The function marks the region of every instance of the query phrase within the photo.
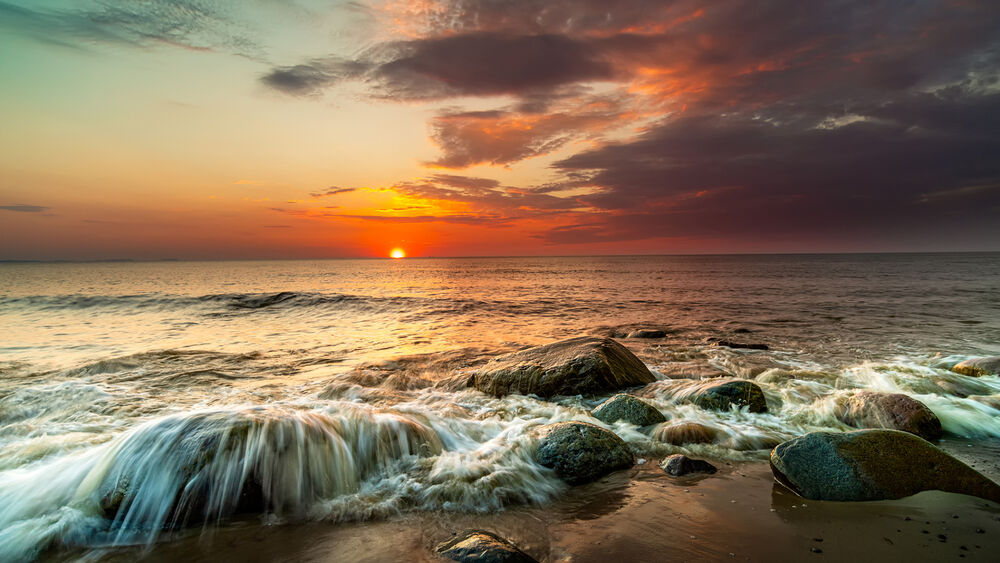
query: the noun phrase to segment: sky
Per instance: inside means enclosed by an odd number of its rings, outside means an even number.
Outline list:
[[[199,259],[383,257],[400,247],[410,256],[443,256],[1000,250],[1000,4],[994,0],[827,1],[471,0],[366,1],[274,0],[0,0],[0,259]]]

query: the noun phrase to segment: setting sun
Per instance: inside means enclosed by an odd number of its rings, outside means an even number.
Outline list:
[[[395,258],[397,259],[401,258],[405,258],[406,255],[404,250],[400,248],[395,248],[391,250],[390,255],[391,258]]]

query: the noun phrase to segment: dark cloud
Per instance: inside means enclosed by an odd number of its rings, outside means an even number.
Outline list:
[[[353,79],[365,81],[374,97],[406,101],[508,96],[493,109],[441,109],[430,119],[431,138],[442,152],[430,165],[452,169],[478,165],[509,166],[525,159],[577,149],[551,166],[562,177],[530,190],[442,174],[393,186],[397,191],[419,197],[467,203],[480,212],[516,219],[550,212],[572,222],[537,235],[552,243],[617,241],[659,237],[773,241],[805,240],[987,240],[1000,245],[1000,233],[990,221],[972,219],[1000,211],[1000,16],[1000,3],[981,0],[880,0],[820,2],[793,0],[646,1],[550,0],[455,0],[406,5],[394,18],[415,21],[409,40],[376,45],[355,58]],[[297,89],[311,92],[335,82],[322,77]],[[625,125],[641,126],[640,132],[624,133]]]
[[[51,208],[44,206],[21,204],[15,204],[11,205],[4,205],[0,206],[0,210],[15,212],[38,213],[46,211]]]
[[[316,95],[325,88],[343,80],[359,76],[366,70],[368,65],[364,63],[339,59],[318,59],[307,63],[284,67],[276,67],[261,77],[261,81],[267,86],[287,94],[300,96]]]
[[[353,192],[357,190],[357,188],[345,188],[334,186],[332,186],[326,190],[322,192],[316,192],[309,194],[314,198],[318,198],[340,194]]]

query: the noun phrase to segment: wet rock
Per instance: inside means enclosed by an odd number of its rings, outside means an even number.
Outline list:
[[[716,439],[718,433],[712,428],[695,422],[685,421],[658,426],[653,432],[652,436],[655,440],[674,445],[699,444],[713,443]]]
[[[471,376],[469,384],[479,390],[497,396],[512,394],[533,394],[543,397],[559,395],[600,394],[654,382],[655,378],[649,370],[634,354],[617,342],[608,338],[580,337],[520,351],[494,358]]]
[[[464,563],[538,563],[535,559],[524,553],[515,545],[503,538],[489,532],[477,530],[472,530],[463,533],[452,539],[437,546],[436,552],[447,559]]]
[[[846,433],[813,432],[778,445],[770,454],[771,469],[776,479],[802,497],[817,500],[856,501],[896,499],[912,495],[925,490],[938,490],[969,495],[1000,502],[1000,486],[932,444],[910,433],[894,430],[857,430]]]
[[[952,368],[952,371],[964,375],[975,377],[979,377],[1000,374],[1000,356],[989,357],[969,359],[959,363]]]
[[[593,417],[607,424],[612,424],[620,420],[639,426],[647,426],[661,423],[667,420],[665,416],[653,406],[628,394],[621,393],[614,396],[602,403],[591,412]]]
[[[857,428],[882,428],[899,430],[911,433],[930,441],[935,441],[941,438],[942,426],[938,417],[923,403],[904,394],[863,391],[851,396],[838,416],[844,423]]]
[[[766,400],[760,387],[754,383],[746,380],[730,380],[710,383],[700,386],[689,396],[690,400],[701,408],[712,410],[729,410],[732,405],[739,407],[747,406],[752,413],[762,413],[767,412]]]
[[[725,347],[733,349],[762,350],[769,350],[769,346],[761,343],[742,343],[719,338],[715,337],[707,338],[708,342],[717,347]]]
[[[665,459],[661,462],[660,467],[667,473],[673,476],[681,476],[693,473],[708,473],[713,474],[717,472],[717,468],[708,462],[703,460],[692,459],[682,454],[674,454]]]
[[[571,485],[583,484],[595,480],[612,471],[631,467],[635,460],[626,443],[614,433],[594,425],[581,422],[561,422],[543,426],[538,430],[539,442],[535,457],[536,461],[543,466],[555,470],[558,476]]]
[[[665,338],[667,334],[665,331],[656,329],[638,329],[632,331],[627,334],[627,338],[642,339],[654,339]]]

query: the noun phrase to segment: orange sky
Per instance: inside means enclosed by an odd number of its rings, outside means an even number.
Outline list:
[[[999,108],[997,10],[987,2],[927,2],[899,15],[891,3],[863,2],[841,11],[793,2],[540,2],[320,2],[274,3],[150,2],[125,9],[99,2],[17,1],[0,7],[0,97],[0,259],[385,257],[397,246],[412,256],[998,249],[1000,231],[964,219],[970,212],[1000,210],[1000,178],[998,126],[968,119]],[[878,15],[897,17],[893,28],[879,28]]]

